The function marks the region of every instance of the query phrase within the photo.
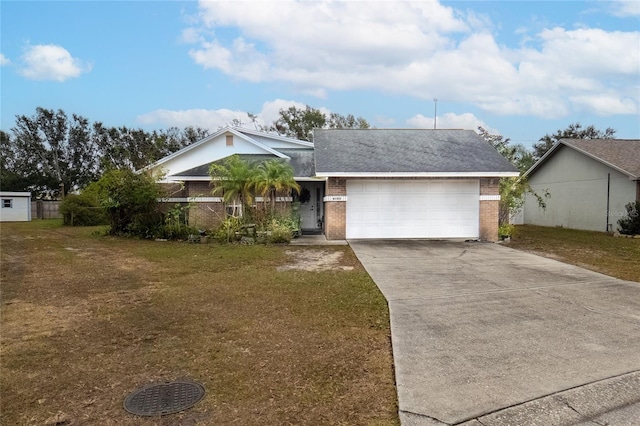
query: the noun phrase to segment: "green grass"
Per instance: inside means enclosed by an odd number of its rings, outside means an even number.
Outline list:
[[[616,238],[606,233],[559,228],[524,225],[517,227],[508,246],[514,248],[559,259],[566,262],[622,279],[640,282],[640,239],[624,238]]]
[[[145,241],[107,237],[99,228],[63,228],[58,221],[36,221],[25,224],[2,224],[2,327],[1,402],[2,424],[41,424],[58,421],[62,424],[204,424],[353,424],[398,425],[387,303],[348,247],[336,246],[312,249],[341,253],[339,268],[325,271],[278,270],[279,266],[293,262],[287,252],[309,248],[282,246],[246,246]],[[121,403],[129,392],[149,383],[183,378],[202,382],[208,391],[205,399],[187,412],[162,418],[145,419],[125,413]]]

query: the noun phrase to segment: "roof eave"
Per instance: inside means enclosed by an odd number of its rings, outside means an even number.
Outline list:
[[[568,141],[561,141],[564,145],[569,147],[609,167],[619,172],[628,176],[630,180],[638,180],[639,176],[634,175],[634,174],[615,165],[606,161],[599,157],[588,152],[573,145]]]
[[[516,177],[520,176],[520,172],[500,172],[492,171],[490,172],[317,172],[315,176],[322,177],[370,177],[374,178],[387,177],[402,177],[406,178],[413,177],[460,177],[471,178],[494,177]]]
[[[528,177],[533,173],[557,151],[561,145],[572,149],[584,155],[621,173],[628,176],[630,180],[639,180],[640,177],[633,174],[590,153],[571,144],[569,141],[561,139],[555,144],[529,169],[523,174],[523,177]]]

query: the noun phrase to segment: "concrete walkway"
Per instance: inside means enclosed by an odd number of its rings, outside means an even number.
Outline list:
[[[463,425],[472,426],[507,425],[640,425],[640,283],[622,281],[577,267],[494,244],[441,241],[358,241],[348,243],[389,302],[392,339],[401,422],[405,425]]]

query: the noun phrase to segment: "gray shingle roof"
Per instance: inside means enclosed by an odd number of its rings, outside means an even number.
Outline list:
[[[585,153],[624,172],[634,179],[640,179],[640,140],[620,139],[561,139],[562,143]]]
[[[374,173],[494,173],[517,172],[516,168],[503,157],[488,143],[472,130],[382,129],[323,129],[314,131],[316,172],[323,175],[355,173],[359,174]]]
[[[294,177],[311,177],[315,175],[313,153],[312,148],[290,148],[286,149],[278,149],[278,151],[290,157],[290,160],[285,160],[294,168]],[[178,173],[172,176],[179,177],[202,177],[209,176],[208,171],[212,162],[210,162],[188,170]],[[274,155],[266,154],[243,154],[239,157],[245,161],[258,162],[275,159],[280,159]],[[220,162],[225,159],[215,161]]]

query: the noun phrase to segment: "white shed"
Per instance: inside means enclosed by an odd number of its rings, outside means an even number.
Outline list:
[[[31,221],[31,192],[0,192],[0,222]]]

